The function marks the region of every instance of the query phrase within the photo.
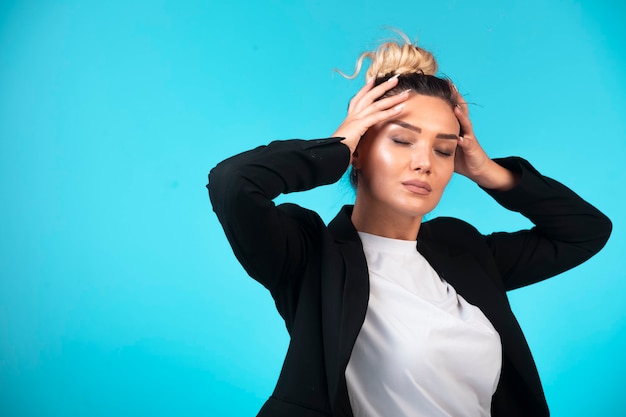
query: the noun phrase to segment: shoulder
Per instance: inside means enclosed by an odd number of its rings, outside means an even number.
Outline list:
[[[476,257],[482,258],[491,254],[484,235],[479,232],[474,226],[460,219],[451,217],[438,217],[423,223],[418,240],[431,242],[440,247],[445,247],[450,254],[469,253]]]
[[[424,222],[422,226],[428,239],[439,242],[458,241],[470,241],[483,238],[483,235],[472,225],[460,219],[452,217],[438,217]]]
[[[318,213],[312,210],[303,207],[297,204],[291,203],[283,203],[277,206],[281,211],[293,218],[299,220],[306,223],[310,223],[313,225],[320,225],[325,226],[323,221]]]
[[[278,209],[285,215],[294,220],[301,232],[304,233],[307,238],[311,240],[317,240],[321,234],[327,233],[327,227],[320,215],[315,211],[303,207],[293,203],[284,203],[277,206]]]

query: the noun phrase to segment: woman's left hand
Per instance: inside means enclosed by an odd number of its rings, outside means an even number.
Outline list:
[[[454,108],[454,112],[460,124],[461,130],[455,157],[455,172],[463,175],[473,180],[481,175],[484,170],[488,167],[490,159],[480,145],[475,137],[471,121],[469,117],[469,111],[467,103],[455,87],[451,86],[455,92],[458,105]]]
[[[492,161],[480,145],[475,137],[471,121],[469,117],[469,111],[467,103],[458,91],[454,85],[452,85],[453,90],[455,91],[458,105],[455,107],[454,112],[460,124],[461,130],[461,134],[459,138],[455,156],[455,172],[467,177],[481,186],[488,189],[506,190],[512,188],[517,182],[516,176],[510,171]]]

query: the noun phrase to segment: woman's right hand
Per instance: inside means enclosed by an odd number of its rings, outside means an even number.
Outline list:
[[[401,112],[403,106],[403,102],[410,96],[408,91],[376,101],[388,91],[396,86],[398,81],[396,75],[388,80],[374,87],[374,78],[370,79],[350,101],[348,109],[348,114],[342,123],[331,137],[344,137],[343,143],[349,147],[352,156],[361,138],[371,126],[384,121],[390,119]]]

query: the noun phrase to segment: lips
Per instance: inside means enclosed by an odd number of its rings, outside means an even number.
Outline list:
[[[402,181],[402,185],[409,191],[416,194],[425,195],[431,193],[432,189],[428,183],[422,181],[416,180]]]

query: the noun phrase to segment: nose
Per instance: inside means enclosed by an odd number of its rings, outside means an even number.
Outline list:
[[[431,160],[432,156],[430,151],[428,150],[426,146],[418,146],[413,149],[411,161],[411,170],[421,171],[425,173],[431,173]]]

